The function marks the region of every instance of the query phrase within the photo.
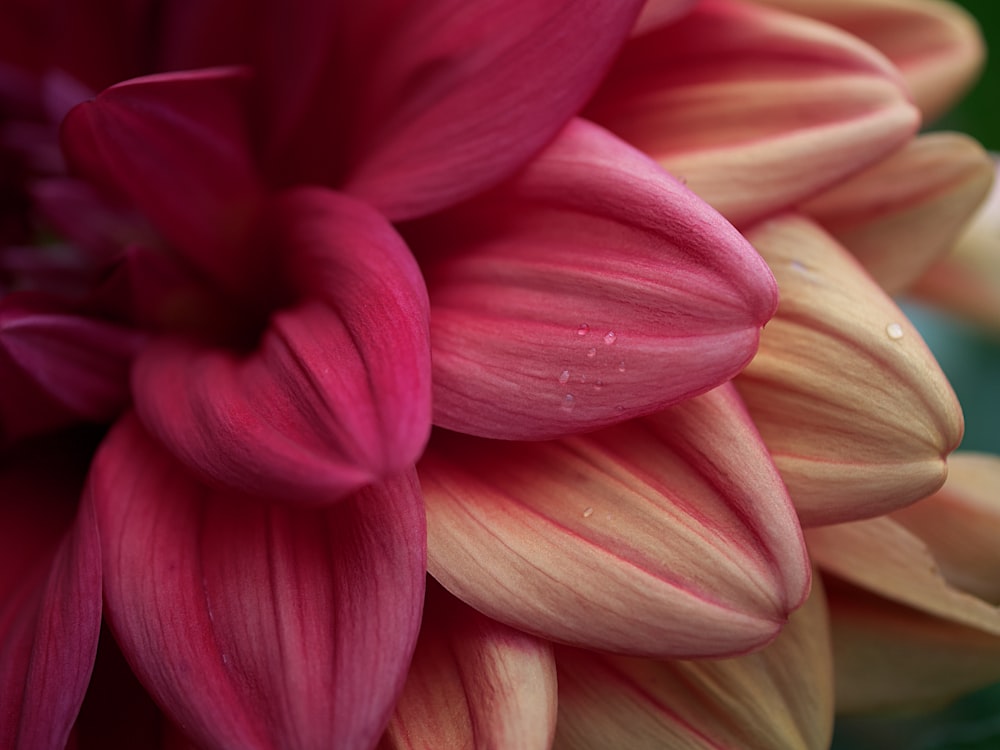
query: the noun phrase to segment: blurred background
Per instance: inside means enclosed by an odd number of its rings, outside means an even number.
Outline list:
[[[901,305],[923,334],[951,382],[963,406],[966,422],[966,433],[961,449],[1000,454],[1000,326],[990,332],[904,300]],[[1000,750],[1000,684],[969,696],[936,713],[911,716],[854,717],[837,721],[833,750]],[[991,57],[980,81],[958,108],[944,120],[930,125],[934,129],[958,130],[973,135],[989,150],[1000,153],[1000,0],[962,0],[958,3],[964,6],[978,19],[986,38]]]

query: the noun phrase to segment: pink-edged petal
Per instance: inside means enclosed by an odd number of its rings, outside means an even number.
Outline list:
[[[356,200],[317,187],[287,192],[275,203],[273,240],[287,260],[290,282],[303,299],[292,307],[274,314],[254,351],[244,356],[179,340],[164,340],[151,345],[136,362],[133,379],[137,409],[147,427],[189,466],[214,483],[293,502],[327,503],[412,465],[423,450],[430,428],[430,357],[427,297],[419,270],[403,241],[380,215]]]
[[[873,162],[904,142],[918,125],[919,115],[909,101],[901,78],[885,58],[859,40],[828,25],[753,5],[723,0],[707,0],[679,22],[632,39],[585,113],[659,161],[735,224],[742,225],[802,200]]]
[[[811,574],[795,515],[773,464],[732,386],[727,385],[656,415],[581,436],[536,443],[484,440],[444,433],[435,436],[418,468],[427,506],[429,571],[452,593],[492,618],[555,641],[604,650],[666,659],[737,654],[769,642],[807,594]]]
[[[87,688],[94,661],[100,628],[102,582],[99,537],[92,507],[85,503],[74,512],[86,462],[78,460],[76,448],[71,439],[37,442],[6,453],[0,465],[0,625],[0,746],[14,750],[64,747]]]
[[[263,186],[253,161],[246,112],[247,73],[239,69],[214,69],[194,72],[157,75],[118,84],[72,110],[63,123],[62,140],[71,167],[88,180],[131,202],[186,259],[226,290],[241,290],[255,286],[262,271],[247,247],[263,194]]]
[[[471,4],[462,0],[428,0],[418,3],[385,0],[360,4],[341,3],[326,11],[318,3],[298,3],[305,9],[289,11],[287,3],[276,4],[275,28],[282,29],[285,47],[276,46],[260,64],[268,86],[264,116],[277,121],[271,130],[277,146],[269,163],[282,170],[285,180],[317,179],[328,185],[343,178],[346,191],[374,204],[394,220],[427,214],[492,187],[529,161],[585,103],[626,38],[642,3],[634,0],[609,3],[598,0],[481,0]],[[329,147],[332,132],[342,147],[341,164],[317,159],[316,149]]]
[[[543,439],[589,430],[651,412],[714,387],[738,373],[755,353],[760,329],[776,308],[776,292],[771,274],[757,254],[725,220],[641,154],[594,125],[578,119],[516,180],[475,202],[404,230],[425,266],[431,300],[435,424],[488,438]]]
[[[88,491],[97,512],[105,565],[107,617],[120,646],[145,687],[194,742],[206,748],[371,747],[379,738],[402,686],[418,632],[425,585],[425,525],[419,488],[413,470],[361,491],[354,498],[322,511],[297,509],[213,491],[200,483],[147,436],[134,418],[126,416],[109,435],[96,458]]]
[[[551,644],[488,618],[453,598],[430,580],[421,633],[403,693],[379,747],[383,750],[406,750],[478,747],[546,750],[551,746],[556,720],[556,675]]]

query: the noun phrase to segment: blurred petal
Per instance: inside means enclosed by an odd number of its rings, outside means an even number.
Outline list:
[[[803,210],[819,222],[843,245],[851,251],[889,294],[896,294],[915,282],[933,262],[947,253],[988,192],[993,180],[995,165],[976,141],[963,135],[947,133],[932,133],[918,137],[890,157],[828,191],[804,206]]]
[[[127,416],[111,431],[96,459],[88,492],[97,510],[104,556],[108,621],[131,666],[155,699],[198,745],[212,748],[369,747],[379,738],[402,686],[419,627],[425,564],[423,512],[415,476],[404,473],[324,511],[294,509],[215,492],[198,483],[144,433],[136,419]]]
[[[101,582],[100,546],[93,508],[85,502],[73,516],[86,462],[78,457],[73,438],[38,442],[5,452],[0,470],[0,632],[0,747],[16,750],[64,747],[84,697],[93,666],[101,620]]]
[[[226,290],[244,293],[247,287],[254,288],[262,271],[248,251],[248,243],[264,189],[253,162],[246,112],[247,73],[239,69],[218,69],[152,76],[120,83],[72,110],[63,123],[63,145],[71,166],[89,180],[130,201],[184,257]]]
[[[430,429],[430,359],[426,295],[419,269],[403,242],[384,218],[354,199],[317,187],[286,192],[275,205],[275,243],[282,251],[292,283],[302,301],[273,315],[255,351],[246,356],[179,340],[154,342],[137,361],[133,378],[137,409],[145,425],[183,461],[214,483],[253,494],[302,503],[328,503],[412,465],[421,454]]]
[[[817,585],[805,606],[791,615],[787,626],[773,643],[757,653],[726,660],[656,662],[563,648],[556,649],[559,684],[559,715],[555,748],[597,749],[611,748],[684,750],[730,748],[745,750],[825,750],[829,747],[833,722],[833,674],[825,601],[821,587]]]
[[[743,652],[770,641],[806,594],[810,575],[794,515],[774,467],[732,388],[727,386],[654,416],[583,436],[533,444],[480,440],[443,433],[435,436],[419,468],[428,514],[429,571],[452,593],[492,618],[556,641],[617,652],[664,657],[715,656]]]
[[[1000,457],[957,453],[949,462],[949,477],[944,487],[934,495],[886,518],[809,531],[810,551],[831,582],[831,608],[837,664],[838,709],[849,711],[918,707],[944,702],[1000,679],[1000,590],[996,578],[1000,557],[996,542],[1000,529]],[[832,585],[834,578],[848,583]]]
[[[443,748],[510,748],[547,750],[551,745],[556,719],[556,676],[550,643],[500,624],[469,608],[430,582],[422,629],[405,688],[380,747],[386,750],[439,750]]]
[[[903,314],[850,255],[810,220],[789,215],[762,223],[747,234],[774,270],[782,294],[778,313],[765,330],[757,357],[736,381],[805,525],[832,523],[878,515],[910,503],[938,489],[945,478],[945,458],[958,444],[962,434],[962,412],[948,383],[929,350]]]
[[[837,26],[861,38],[884,53],[902,73],[917,105],[927,121],[937,118],[957,102],[975,80],[983,65],[985,49],[980,32],[973,17],[957,3],[938,0],[754,0],[812,17]]]
[[[299,3],[302,9],[289,11],[289,3],[275,3],[272,49],[263,67],[268,92],[264,108],[276,140],[269,163],[282,172],[285,181],[339,185],[396,220],[426,215],[491,188],[526,164],[587,101],[629,32],[642,4],[640,0],[609,3],[598,0],[477,0],[425,0],[419,3],[382,0],[360,4],[338,3],[322,11],[317,3]],[[332,138],[341,145],[344,165],[316,159],[316,148],[328,148]],[[344,174],[330,174],[339,165]]]
[[[903,143],[918,126],[918,114],[908,101],[897,73],[882,56],[855,38],[826,25],[760,7],[723,0],[707,0],[676,24],[632,39],[586,113],[661,163],[734,223],[742,225],[805,199],[869,164]]]
[[[435,424],[463,432],[502,439],[544,439],[593,429],[658,410],[727,381],[754,356],[760,329],[773,312],[776,300],[772,276],[754,250],[727,222],[640,154],[593,125],[577,120],[516,180],[476,202],[403,230],[424,266],[432,303],[431,330],[433,352]]]
[[[910,291],[918,298],[969,319],[994,331],[1000,330],[1000,181],[995,179],[992,191],[950,254],[931,267]],[[1000,159],[993,153],[994,169],[1000,168]]]

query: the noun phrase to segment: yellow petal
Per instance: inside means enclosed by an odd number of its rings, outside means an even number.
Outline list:
[[[837,26],[861,38],[887,55],[902,72],[915,101],[928,121],[936,118],[948,110],[974,82],[980,71],[985,57],[985,49],[976,21],[956,3],[933,0],[754,0],[760,3],[799,13]]]
[[[768,262],[778,282],[781,300],[776,317],[765,327],[757,357],[735,381],[785,481],[804,525],[839,522],[878,515],[918,500],[939,488],[945,477],[945,456],[957,446],[962,434],[962,413],[948,382],[914,327],[854,258],[811,220],[788,215],[758,224],[747,235]]]
[[[789,624],[773,644],[754,654],[726,660],[656,662],[560,648],[556,652],[559,683],[559,711],[555,747],[576,750],[618,748],[633,750],[668,748],[672,750],[734,748],[742,750],[828,749],[833,724],[833,677],[825,601],[820,586],[816,586],[807,604],[791,616]]]
[[[556,720],[556,674],[551,644],[494,621],[463,605],[430,581],[422,629],[404,690],[380,746],[381,750],[452,750],[488,748],[496,749],[545,750],[551,746]]]
[[[996,577],[1000,555],[996,543],[1000,530],[1000,458],[959,454],[951,459],[948,481],[939,493],[889,517],[810,530],[808,536],[811,554],[828,579],[836,658],[838,710],[857,711],[936,704],[1000,679],[1000,597]]]
[[[494,619],[556,641],[616,652],[664,657],[737,654],[770,642],[806,593],[810,575],[794,513],[772,462],[731,386],[726,386],[653,416],[582,436],[540,443],[494,441],[437,433],[419,467],[427,511],[429,571],[454,594]]]
[[[889,294],[896,294],[915,282],[930,265],[948,252],[989,191],[995,168],[993,161],[977,142],[963,135],[947,133],[931,133],[915,139],[898,152],[804,205],[802,210],[818,221],[842,244],[851,251]]]

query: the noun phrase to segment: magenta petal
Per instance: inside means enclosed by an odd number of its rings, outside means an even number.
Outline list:
[[[145,434],[136,419],[126,416],[109,435],[96,458],[88,490],[97,511],[105,563],[107,619],[136,674],[165,711],[200,746],[215,748],[332,747],[372,747],[383,729],[402,686],[419,629],[425,582],[425,528],[422,502],[414,471],[401,474],[323,511],[296,509],[213,491],[198,482]]]
[[[426,266],[431,300],[435,423],[458,431],[503,439],[545,439],[592,429],[656,411],[723,383],[745,367],[756,351],[760,328],[774,312],[777,294],[772,275],[754,249],[722,217],[641,154],[593,124],[576,120],[520,177],[475,202],[413,227],[412,242]]]
[[[253,161],[245,113],[247,74],[239,69],[217,69],[186,73],[165,74],[138,79],[112,86],[94,99],[73,109],[63,123],[63,145],[71,166],[88,179],[130,200],[177,250],[226,289],[245,289],[242,276],[258,272],[246,255],[246,241],[264,193]]]
[[[93,666],[101,622],[101,572],[99,539],[92,507],[85,503],[72,520],[82,474],[78,467],[68,466],[65,460],[74,448],[60,442],[7,452],[0,473],[0,609],[0,746],[11,750],[64,747],[84,697]]]
[[[255,351],[246,356],[176,340],[152,344],[137,361],[133,376],[136,406],[143,421],[182,461],[216,484],[292,502],[327,503],[412,465],[421,453],[430,431],[430,358],[427,299],[419,269],[402,240],[381,216],[356,200],[317,187],[288,192],[276,202],[275,238],[287,260],[293,285],[304,298],[292,308],[274,314]]]
[[[299,40],[317,36],[314,31],[287,37],[297,48],[284,51],[286,61],[308,56],[315,65],[318,50],[338,50],[322,63],[332,68],[305,93],[298,68],[289,81],[275,77],[272,110],[278,118],[297,106],[282,93],[289,88],[311,97],[317,106],[301,116],[293,161],[315,172],[316,149],[327,145],[331,131],[346,131],[346,191],[372,203],[394,220],[424,215],[490,188],[515,171],[547,143],[589,98],[628,34],[642,3],[632,0],[618,2],[551,0],[547,2],[498,0],[423,0],[417,3],[383,0],[361,4],[342,3],[342,16],[324,23],[340,32],[340,37],[313,48]]]

